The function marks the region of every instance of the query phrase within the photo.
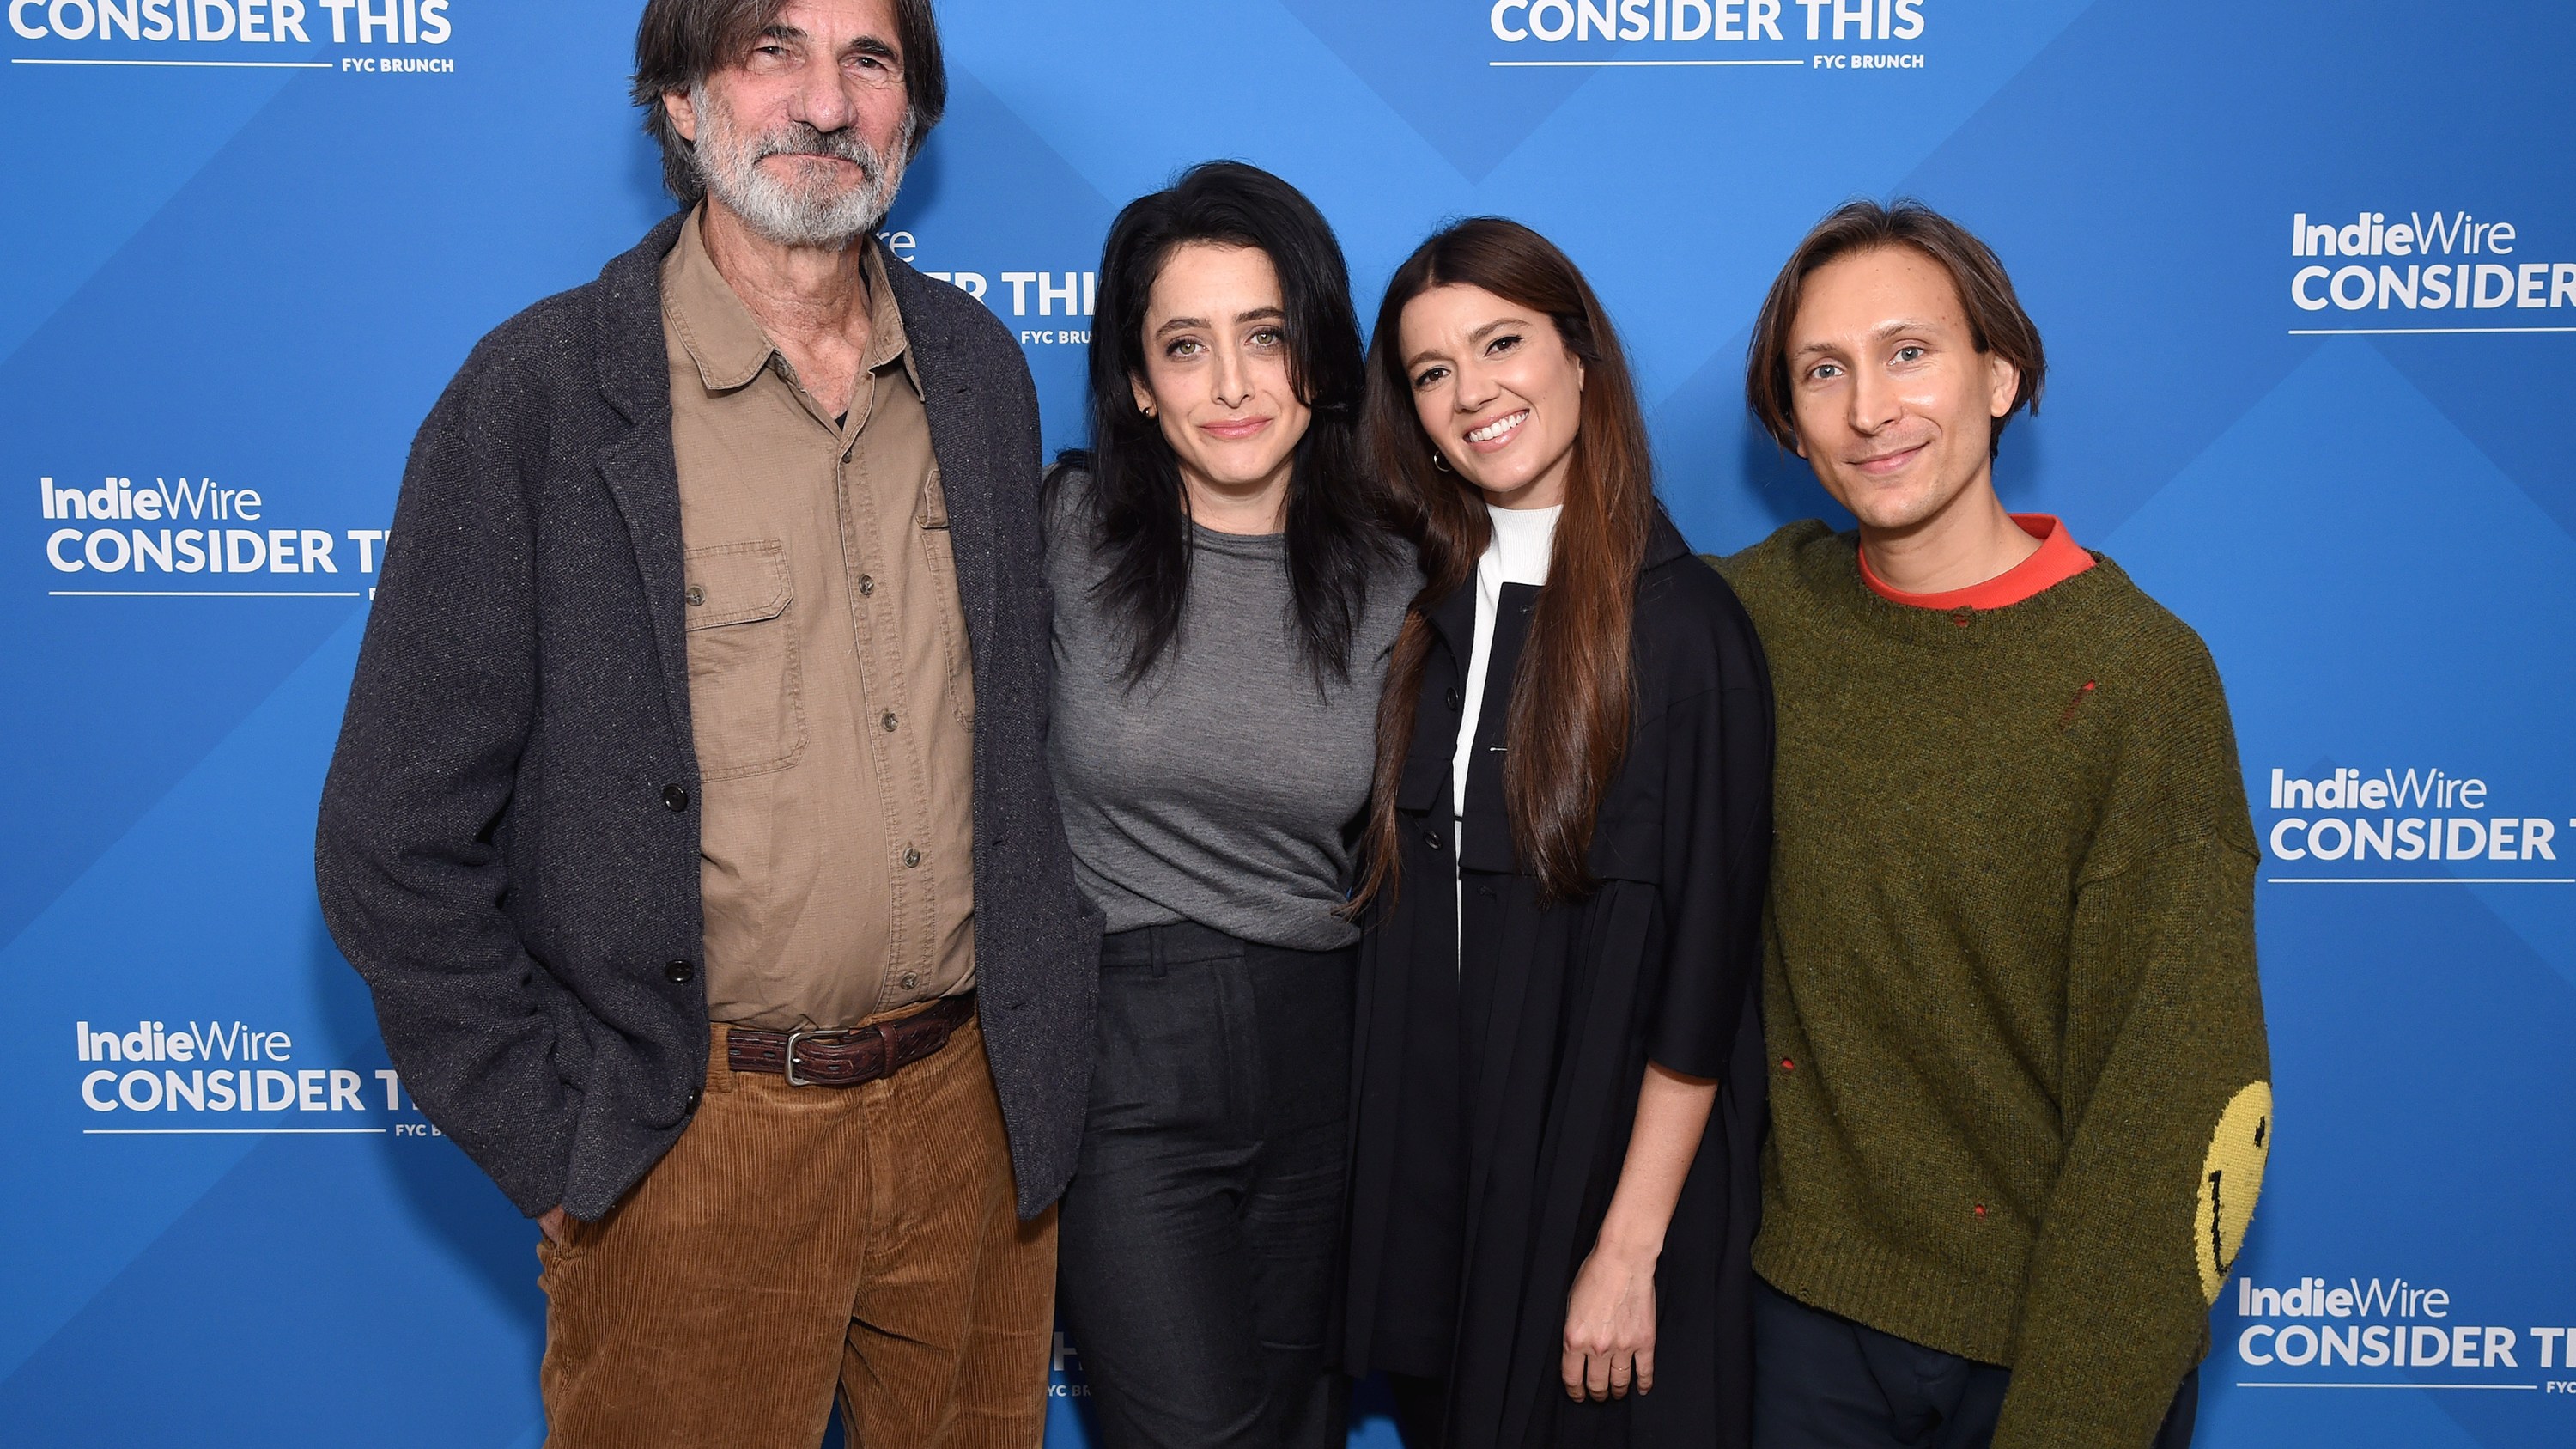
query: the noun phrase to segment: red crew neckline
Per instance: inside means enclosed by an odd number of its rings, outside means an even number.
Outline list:
[[[2012,514],[2013,522],[2041,543],[2038,551],[2002,574],[1968,588],[1934,593],[1907,593],[1887,585],[1871,569],[1865,550],[1859,554],[1859,567],[1866,586],[1880,597],[1901,605],[1935,610],[1994,609],[2020,603],[2095,566],[2095,558],[2076,543],[2060,518],[2039,514]]]

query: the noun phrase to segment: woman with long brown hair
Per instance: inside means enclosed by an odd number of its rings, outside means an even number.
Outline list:
[[[1771,703],[1753,626],[1723,581],[1695,559],[1655,499],[1644,421],[1611,322],[1575,266],[1548,241],[1514,222],[1480,217],[1436,233],[1395,273],[1381,308],[1369,357],[1372,460],[1408,510],[1427,581],[1395,644],[1379,715],[1375,804],[1365,831],[1346,1367],[1389,1374],[1408,1448],[1545,1445],[1741,1446],[1749,1439],[1749,1273],[1764,1076],[1755,994],[1770,825]]]

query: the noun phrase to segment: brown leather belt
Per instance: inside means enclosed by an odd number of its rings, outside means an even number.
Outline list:
[[[784,1032],[730,1026],[727,1035],[727,1062],[733,1071],[784,1074],[792,1085],[846,1087],[877,1080],[940,1051],[956,1031],[975,1017],[974,992],[943,999],[915,1014],[869,1026]]]

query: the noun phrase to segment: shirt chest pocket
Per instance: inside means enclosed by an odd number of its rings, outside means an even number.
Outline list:
[[[953,537],[939,475],[935,465],[926,483],[915,523],[931,590],[943,648],[947,700],[957,721],[971,728],[973,721],[973,692],[971,650],[962,622],[962,599],[954,554]]]
[[[787,768],[795,763],[805,744],[792,580],[782,542],[772,540],[721,545],[688,551],[684,559],[687,653],[694,742],[703,779],[716,780]]]

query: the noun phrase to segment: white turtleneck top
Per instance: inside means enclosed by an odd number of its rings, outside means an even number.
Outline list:
[[[1504,584],[1543,585],[1547,580],[1554,533],[1563,506],[1529,509],[1488,508],[1491,537],[1475,571],[1477,597],[1474,636],[1463,695],[1460,725],[1453,753],[1452,781],[1453,815],[1459,822],[1456,839],[1463,842],[1463,817],[1473,749],[1486,689],[1500,595]]]

